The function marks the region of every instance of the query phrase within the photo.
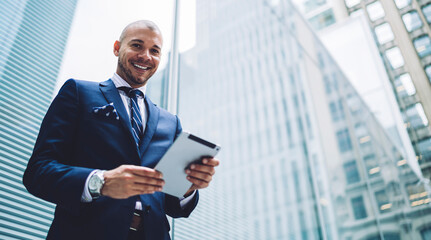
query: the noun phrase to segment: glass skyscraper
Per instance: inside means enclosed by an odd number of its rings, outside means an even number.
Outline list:
[[[22,184],[22,175],[32,151],[42,119],[51,101],[69,32],[76,6],[78,0],[7,0],[0,2],[0,37],[1,41],[0,50],[0,239],[44,239],[52,219],[53,205],[30,195]]]
[[[184,129],[223,146],[220,155],[221,164],[209,188],[200,191],[200,202],[189,219],[177,219],[171,227],[173,239],[298,239],[386,240],[409,239],[430,240],[431,236],[430,186],[411,166],[399,148],[388,135],[372,113],[290,0],[198,0],[196,4],[197,30],[196,46],[180,56],[179,113]],[[21,183],[22,173],[30,156],[40,123],[50,103],[76,5],[76,0],[7,0],[0,3],[0,36],[2,40],[0,62],[0,239],[43,239],[52,219],[53,205],[29,195]],[[168,67],[152,77],[147,94],[162,107],[166,107]],[[427,41],[417,29],[428,30],[429,24],[415,28],[415,14],[408,14],[412,28],[411,35],[420,38],[416,42],[424,61],[428,61]],[[309,9],[319,8],[328,14],[314,21],[329,25],[335,21],[322,1],[306,1]],[[352,9],[370,5],[370,11],[377,15],[379,8],[372,1],[345,1]],[[397,7],[407,3],[419,3],[424,14],[428,14],[430,7],[426,1],[396,1]],[[411,88],[400,88],[409,80],[404,77],[396,90],[405,91],[406,99],[414,96]],[[418,111],[408,110],[415,121],[410,123],[421,129],[421,118],[415,117]],[[386,24],[377,31],[388,37]],[[412,10],[408,5],[401,8],[404,14]],[[425,166],[429,163],[422,158],[420,162]],[[383,18],[377,18],[376,23],[383,23]],[[384,46],[393,46],[390,41]]]
[[[392,90],[396,97],[399,110],[402,114],[404,124],[409,136],[423,175],[427,178],[431,177],[430,165],[431,157],[431,127],[429,123],[431,116],[431,25],[431,2],[426,0],[307,0],[295,0],[305,16],[315,30],[321,30],[338,22],[342,24],[345,19],[361,15],[365,16],[387,73]]]
[[[180,73],[179,113],[184,128],[200,136],[221,144],[222,150],[220,154],[221,164],[210,187],[202,191],[199,205],[189,220],[175,220],[173,238],[178,239],[341,239],[349,240],[398,239],[431,239],[431,213],[429,184],[412,170],[403,155],[389,137],[309,26],[289,0],[273,0],[234,1],[222,0],[218,1],[197,1],[197,32],[196,47],[181,56]]]

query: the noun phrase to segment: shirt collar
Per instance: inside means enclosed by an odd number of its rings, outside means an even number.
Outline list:
[[[119,87],[127,87],[131,88],[131,86],[123,79],[116,73],[115,72],[111,79],[118,90]],[[146,84],[145,86],[138,88],[137,89],[141,90],[144,95],[146,94]]]

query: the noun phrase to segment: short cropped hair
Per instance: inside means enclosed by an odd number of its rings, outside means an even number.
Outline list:
[[[119,42],[122,42],[124,39],[126,35],[127,30],[131,27],[135,26],[140,25],[144,26],[151,30],[151,31],[159,33],[161,36],[161,32],[157,25],[153,22],[149,20],[138,20],[127,25],[123,30],[119,38]]]

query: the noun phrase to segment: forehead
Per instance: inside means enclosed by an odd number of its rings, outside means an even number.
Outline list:
[[[160,33],[156,31],[154,31],[145,26],[132,26],[127,29],[125,33],[124,40],[126,42],[128,42],[136,40],[140,40],[146,43],[158,45],[160,48],[162,45],[163,40]]]

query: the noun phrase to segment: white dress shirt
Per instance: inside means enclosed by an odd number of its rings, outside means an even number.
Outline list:
[[[145,107],[144,97],[138,96],[138,106],[139,106],[142,118],[143,132],[145,131],[147,116],[146,105]],[[88,184],[90,177],[98,170],[93,170],[89,175],[86,180],[83,192],[81,199],[82,202],[91,202],[92,198],[88,188]],[[131,88],[132,87],[115,72],[111,79],[116,87],[117,89],[121,87],[127,87]],[[130,118],[130,97],[123,91],[119,90],[119,93],[126,109]],[[180,204],[182,208],[194,197],[196,190],[191,195],[185,198],[180,198]],[[142,210],[142,203],[139,201],[137,201],[135,207],[138,210]],[[142,91],[145,96],[146,90],[146,86],[142,86],[144,87],[136,88]]]

